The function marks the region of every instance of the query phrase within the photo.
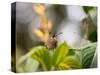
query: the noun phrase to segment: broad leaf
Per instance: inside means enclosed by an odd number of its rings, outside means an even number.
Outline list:
[[[32,53],[32,58],[37,60],[37,62],[38,60],[41,65],[43,70],[50,70],[52,66],[51,67],[52,63],[52,57],[48,49],[44,47],[43,47],[39,50],[37,50],[33,55]]]
[[[20,58],[20,59],[17,63],[17,71],[20,72],[27,72],[25,71],[29,72],[27,71],[32,71],[33,66],[36,62],[36,66],[35,64],[33,71],[37,69],[37,65],[39,65],[39,63],[42,64],[43,69],[45,70],[49,70],[51,66],[49,65],[51,65],[50,60],[51,62],[50,58],[51,59],[50,55],[47,49],[43,46],[39,46],[35,47],[29,50],[31,51],[29,52]],[[30,69],[26,68],[29,67],[30,67]],[[31,58],[31,59],[30,60],[30,58]],[[33,59],[33,60],[32,61],[32,59]],[[29,64],[30,64],[30,65],[29,66]]]
[[[39,66],[39,62],[31,58],[27,58],[25,61],[18,66],[17,67],[17,72],[33,72],[37,71],[37,70]]]
[[[37,71],[37,70],[39,66],[39,62],[31,58],[28,58],[25,63],[24,68],[24,72],[33,72]]]
[[[90,67],[92,68],[96,68],[97,66],[97,50],[96,50],[94,55],[93,60]]]
[[[91,43],[87,45],[83,48],[82,48],[81,52],[82,60],[82,67],[85,68],[90,68],[91,65],[93,61],[93,59],[96,49],[97,44],[95,43]],[[96,61],[95,60],[95,62],[96,62]]]
[[[56,70],[66,70],[73,69],[77,69],[81,68],[80,62],[79,61],[75,55],[74,56],[70,55],[72,56],[67,56],[65,60],[63,62],[56,66]]]
[[[95,7],[91,7],[83,6],[84,11],[87,13]]]
[[[63,44],[58,45],[58,46],[55,51],[53,57],[53,64],[56,65],[57,65],[65,59],[67,54],[68,54],[69,50],[69,49],[68,45],[64,42]]]

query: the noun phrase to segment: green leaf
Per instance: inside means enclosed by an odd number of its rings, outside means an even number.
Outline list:
[[[25,66],[29,65],[28,63],[29,63],[29,61],[30,61],[31,64],[30,65],[34,65],[34,63],[36,63],[36,61],[33,59],[33,60],[30,59],[31,55],[34,54],[37,50],[39,50],[44,47],[43,46],[34,47],[34,48],[30,49],[30,51],[26,54],[23,56],[16,62],[16,70],[17,70],[17,72],[26,72],[26,71],[30,71],[26,69],[26,67]],[[37,68],[37,67],[34,67],[33,72],[35,70],[35,68]],[[33,64],[31,62],[33,62]],[[37,64],[38,64],[38,61]],[[26,63],[26,62],[28,62]],[[29,59],[29,60],[28,60]],[[32,68],[32,67],[31,67]],[[25,71],[26,70],[26,71]]]
[[[83,48],[82,48],[81,52],[82,60],[82,67],[85,68],[90,68],[91,65],[93,60],[94,54],[95,53],[97,44],[95,43],[91,43],[87,45]]]
[[[51,69],[51,55],[47,48],[43,46],[38,46],[31,49],[30,49],[30,52],[29,52],[20,58],[20,60],[17,62],[17,70],[18,72],[24,72],[24,69],[25,71],[29,71],[32,70],[33,67],[31,66],[30,70],[27,69],[28,66],[30,67],[30,65],[34,65],[34,63],[37,63],[38,64],[36,61],[38,61],[40,65],[41,64],[42,65],[42,70],[50,70]],[[34,60],[34,63],[33,64],[31,63]],[[37,68],[34,66],[34,69]],[[29,58],[32,58],[32,59]],[[34,59],[32,60],[32,59]],[[35,61],[35,60],[37,60]],[[29,65],[29,64],[31,64]]]
[[[41,46],[36,46],[38,47],[31,48],[29,52],[20,58],[16,64],[17,66],[21,64],[22,63],[27,59],[33,54],[37,51],[43,49],[45,47]]]
[[[17,67],[17,72],[33,72],[37,71],[37,70],[39,66],[39,62],[31,58],[27,58],[25,61],[18,66]]]
[[[94,25],[97,26],[97,8],[96,7],[94,8],[88,12],[89,15]]]
[[[97,41],[97,8],[96,7],[94,8],[88,12],[88,15],[91,21],[91,25],[88,27],[90,27],[89,30],[90,30],[89,35],[88,37],[90,41],[95,42]]]
[[[84,11],[87,13],[94,8],[96,7],[94,7],[90,6],[92,7],[88,6],[90,7],[84,6],[83,7]]]
[[[24,72],[33,72],[37,71],[37,70],[39,66],[39,62],[31,58],[28,58],[25,63],[24,66]]]
[[[36,61],[40,61],[38,62],[42,65],[42,69],[45,70],[51,70],[52,65],[51,67],[52,63],[52,57],[48,49],[44,47],[42,47],[42,48],[38,50],[33,54],[32,53],[32,58],[38,60]]]
[[[64,42],[64,43],[59,45],[56,49],[53,56],[53,64],[56,65],[63,61],[66,57],[67,53],[68,55],[69,49],[68,45]]]
[[[96,68],[97,66],[97,50],[96,50],[94,55],[93,60],[90,67],[92,68]]]
[[[72,49],[70,48],[68,52],[67,56],[72,55],[76,55],[75,51],[78,51],[76,49]]]
[[[63,70],[76,69],[80,69],[81,67],[80,63],[76,56],[74,55],[70,55],[72,56],[67,56],[65,60],[63,62],[56,66],[56,69],[59,70]]]

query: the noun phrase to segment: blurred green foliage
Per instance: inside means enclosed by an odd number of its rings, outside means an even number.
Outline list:
[[[17,72],[29,72],[44,71],[64,70],[75,69],[90,68],[92,64],[92,66],[95,65],[91,63],[96,61],[93,61],[97,58],[94,59],[94,55],[96,50],[96,43],[89,43],[83,47],[82,47],[80,51],[79,50],[80,55],[79,55],[75,52],[78,50],[73,49],[69,49],[69,47],[66,42],[63,43],[58,45],[54,50],[50,50],[43,46],[38,46],[31,49],[29,53],[28,53],[24,56],[21,58],[19,59],[23,61],[19,61],[18,65],[17,66]]]

